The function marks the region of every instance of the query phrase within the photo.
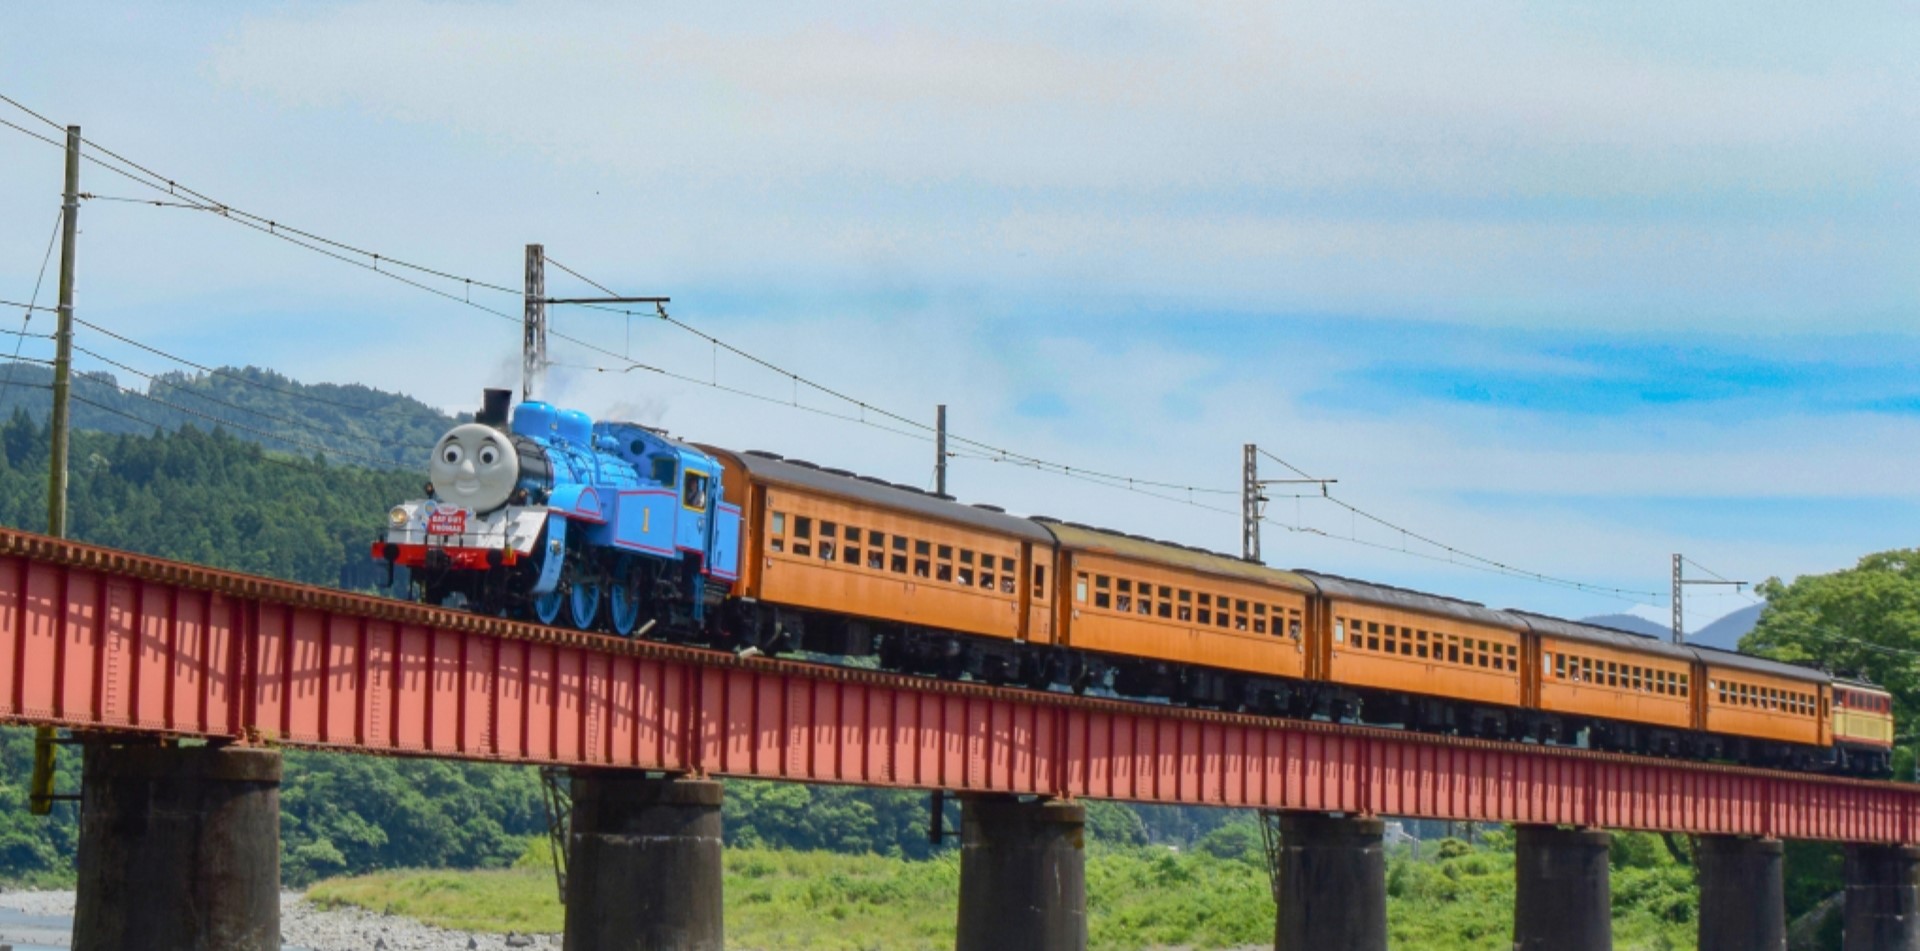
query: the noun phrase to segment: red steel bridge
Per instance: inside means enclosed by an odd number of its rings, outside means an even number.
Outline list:
[[[240,744],[881,786],[1475,821],[1898,844],[1920,841],[1920,787],[1221,713],[1036,692],[619,640],[182,564],[18,531],[0,530],[0,719],[84,730],[216,738]]]

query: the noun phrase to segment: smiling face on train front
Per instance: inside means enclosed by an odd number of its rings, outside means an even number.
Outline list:
[[[491,511],[506,504],[519,479],[519,459],[503,433],[491,427],[467,422],[455,427],[442,437],[433,451],[429,475],[436,497],[441,501],[469,508],[482,513]]]

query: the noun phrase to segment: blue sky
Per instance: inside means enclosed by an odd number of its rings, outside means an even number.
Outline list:
[[[270,5],[17,4],[0,15],[0,89],[119,151],[234,205],[394,256],[513,286],[525,242],[624,290],[672,295],[674,314],[751,351],[876,404],[925,418],[948,402],[957,434],[1084,467],[1202,488],[1234,487],[1245,441],[1333,478],[1347,500],[1455,546],[1544,573],[1639,591],[1654,617],[1672,551],[1743,579],[1836,569],[1866,552],[1915,543],[1920,424],[1916,195],[1920,192],[1920,72],[1909,52],[1919,17],[1903,5],[1384,4],[847,4],[827,12],[713,4],[695,10],[587,4],[310,2]],[[360,381],[464,408],[483,385],[515,383],[517,330],[508,322],[279,243],[206,214],[91,201],[82,213],[80,314],[203,362],[262,363],[307,380]],[[665,378],[558,367],[549,391],[594,413],[634,416],[708,442],[768,448],[911,482],[925,482],[931,450],[919,440]],[[1633,604],[1391,551],[1409,542],[1310,499],[1276,499],[1273,518],[1368,543],[1269,529],[1269,562],[1324,568],[1501,604],[1583,616]],[[1227,549],[1239,538],[1231,515],[964,457],[952,472],[960,495]],[[556,326],[682,374],[848,416],[860,413],[651,322],[569,311]],[[0,299],[29,295],[56,205],[59,153],[0,128]],[[138,189],[89,167],[83,187],[107,196]],[[619,362],[556,343],[554,359],[578,366]],[[102,350],[146,370],[166,369],[141,351]],[[1701,601],[1697,623],[1741,604]],[[517,299],[480,296],[510,314]]]

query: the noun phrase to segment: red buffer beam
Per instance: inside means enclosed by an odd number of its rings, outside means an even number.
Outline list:
[[[639,769],[805,781],[1158,802],[1868,842],[1914,842],[1920,787],[1249,717],[999,688],[617,640],[218,571],[0,529],[0,720],[376,753]]]

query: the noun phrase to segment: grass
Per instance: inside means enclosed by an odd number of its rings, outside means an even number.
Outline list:
[[[920,863],[877,856],[735,848],[724,858],[728,946],[776,951],[913,951],[952,948],[959,859],[953,852]],[[1159,848],[1108,848],[1094,844],[1087,865],[1090,947],[1097,949],[1272,947],[1273,911],[1265,869],[1250,857],[1220,858],[1200,852],[1178,854]],[[314,885],[308,896],[322,906],[353,905],[463,930],[555,932],[564,924],[551,873],[536,854],[509,871],[402,871],[331,880]],[[1453,842],[1421,862],[1396,854],[1389,868],[1389,925],[1392,947],[1440,951],[1511,948],[1513,855],[1498,848],[1470,849]],[[1654,863],[1647,867],[1618,866],[1613,874],[1615,947],[1653,951],[1694,947],[1693,888],[1687,869]]]

